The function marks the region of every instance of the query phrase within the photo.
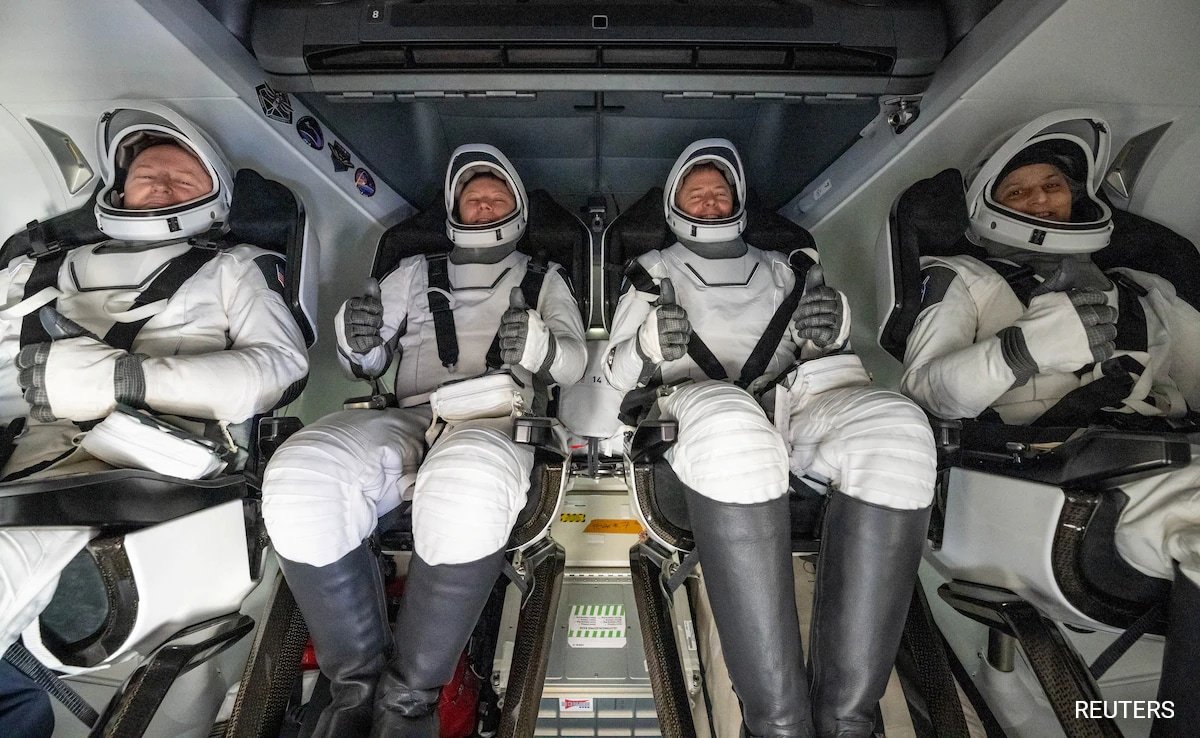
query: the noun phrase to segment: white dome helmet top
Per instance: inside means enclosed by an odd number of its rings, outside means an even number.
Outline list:
[[[517,242],[524,234],[528,221],[528,200],[525,188],[513,165],[503,153],[494,146],[483,144],[467,144],[458,147],[452,154],[448,165],[444,190],[447,236],[454,245],[469,248],[482,248],[502,246]],[[457,200],[470,179],[480,173],[492,174],[505,182],[514,196],[515,206],[510,214],[492,223],[473,225],[462,223],[457,212]]]
[[[99,194],[95,208],[98,228],[109,237],[122,240],[149,241],[186,238],[203,232],[227,217],[232,197],[232,179],[229,166],[217,148],[203,132],[176,112],[162,105],[149,102],[139,102],[133,105],[110,109],[101,116],[97,131],[97,150],[100,156],[100,171],[104,185]],[[213,182],[213,190],[189,201],[161,208],[137,210],[123,207],[123,187],[129,165],[141,151],[160,143],[174,143],[183,147],[199,160]]]
[[[733,240],[742,233],[746,224],[746,180],[741,160],[736,147],[729,140],[721,138],[709,138],[696,141],[688,146],[677,159],[669,174],[664,192],[664,213],[669,227],[679,239],[702,243],[716,243]],[[735,199],[733,211],[729,217],[718,219],[702,219],[691,216],[681,210],[676,204],[676,195],[683,181],[694,167],[703,163],[714,164],[722,171],[734,192]]]
[[[1109,158],[1110,144],[1109,126],[1098,114],[1089,110],[1074,109],[1048,113],[1027,124],[1008,137],[977,166],[966,193],[971,232],[974,236],[1018,248],[1046,253],[1077,254],[1094,252],[1108,245],[1113,228],[1110,208],[1096,196]],[[1073,193],[1071,222],[1050,221],[1031,216],[1004,206],[994,199],[994,191],[1005,175],[1022,164],[1049,160],[1080,185],[1081,191]]]

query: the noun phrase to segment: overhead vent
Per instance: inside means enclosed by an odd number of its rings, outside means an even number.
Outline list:
[[[888,74],[895,61],[895,49],[859,49],[814,45],[740,45],[724,44],[717,46],[677,45],[517,45],[360,44],[343,46],[304,48],[306,68],[315,73],[350,71],[357,73],[379,73],[409,71],[465,70],[480,71],[533,70],[556,72],[576,70],[633,69],[647,71],[693,70],[698,71],[742,71],[837,74]]]

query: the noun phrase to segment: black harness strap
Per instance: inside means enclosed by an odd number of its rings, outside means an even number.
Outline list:
[[[218,254],[217,250],[213,248],[196,246],[169,261],[167,265],[133,301],[132,309],[168,299],[178,292],[182,285]],[[115,323],[103,338],[103,342],[114,348],[131,351],[134,340],[141,329],[153,316],[127,323]]]
[[[1029,425],[1040,427],[1051,427],[1084,426],[1096,422],[1103,408],[1118,406],[1129,394],[1135,384],[1130,371],[1143,372],[1144,368],[1127,354],[1101,363],[1104,376],[1068,392]]]
[[[51,253],[36,260],[25,286],[23,297],[28,299],[47,287],[56,287],[58,282],[58,274],[68,252],[64,250]],[[33,311],[23,317],[19,342],[21,347],[47,342],[51,339],[39,320],[38,311]],[[46,304],[52,306],[56,305],[56,299]]]
[[[451,368],[457,364],[459,352],[453,314],[448,297],[451,291],[448,273],[448,254],[438,254],[426,257],[428,282],[431,289],[427,295],[434,324],[435,336],[438,349],[438,355],[444,367]]]
[[[539,302],[540,294],[546,276],[549,270],[546,262],[540,258],[531,258],[527,263],[526,272],[520,284],[520,288],[526,305],[536,310]],[[486,364],[489,369],[499,369],[502,365],[499,330],[497,332],[490,345],[486,355]]]
[[[1008,284],[1022,304],[1027,308],[1032,298],[1032,292],[1041,284],[1036,278],[1034,270],[1028,266],[1020,266],[1004,261],[996,259],[987,259],[986,263],[996,271]]]

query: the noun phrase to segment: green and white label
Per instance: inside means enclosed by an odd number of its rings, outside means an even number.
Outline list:
[[[625,609],[624,604],[588,604],[584,605],[572,605],[568,623],[568,645],[573,648],[623,648],[626,643],[626,632]]]

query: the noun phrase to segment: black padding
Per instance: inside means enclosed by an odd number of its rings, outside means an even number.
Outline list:
[[[1092,255],[1093,261],[1104,270],[1124,267],[1160,275],[1172,282],[1179,296],[1195,308],[1200,309],[1200,260],[1200,253],[1191,241],[1167,227],[1136,214],[1112,208],[1114,230],[1108,246]]]
[[[892,261],[894,272],[891,276],[896,301],[880,333],[880,345],[899,360],[903,360],[907,337],[923,304],[922,276],[919,259],[923,255],[950,255],[967,253],[981,259],[987,254],[966,240],[964,236],[968,223],[962,176],[958,169],[946,169],[931,178],[920,180],[907,189],[895,202],[890,218]]]
[[[29,226],[8,237],[0,251],[0,266],[6,266],[13,258],[37,249],[37,241],[46,246],[56,245],[64,250],[87,244],[103,241],[108,237],[98,229],[94,211],[95,203],[102,184],[98,184],[89,199],[79,208],[48,218],[43,222],[33,221]]]
[[[125,531],[151,526],[246,496],[245,478],[239,473],[210,480],[185,480],[140,470],[121,469],[84,475],[75,475],[0,485],[0,527],[28,526],[43,527],[92,526],[108,531]]]
[[[625,266],[634,259],[648,252],[670,246],[677,240],[666,223],[663,207],[663,189],[657,187],[650,190],[628,209],[621,213],[606,232],[605,253],[605,269],[610,278],[606,279],[604,313],[610,321],[621,294]],[[786,254],[801,248],[815,248],[815,241],[807,230],[774,211],[754,207],[755,199],[752,193],[748,198],[747,224],[742,236],[746,243],[765,251],[776,251]]]
[[[300,253],[291,253],[291,249],[301,243],[303,222],[301,208],[294,194],[284,185],[264,178],[254,170],[240,169],[235,176],[232,201],[227,219],[230,241],[236,243],[246,243],[283,254],[291,260],[300,258]]]
[[[1115,546],[1115,531],[1121,514],[1128,502],[1128,496],[1119,489],[1110,489],[1103,493],[1082,539],[1079,559],[1084,578],[1102,592],[1117,594],[1124,600],[1147,605],[1165,600],[1170,590],[1170,581],[1146,575],[1134,568],[1122,558]]]
[[[581,306],[581,315],[587,317],[590,233],[580,220],[560,205],[544,190],[529,191],[529,223],[517,249],[523,253],[557,263],[562,266]],[[406,257],[422,254],[447,253],[454,247],[445,234],[445,210],[440,196],[434,200],[437,204],[388,229],[380,238],[371,272],[372,276],[382,279]]]

